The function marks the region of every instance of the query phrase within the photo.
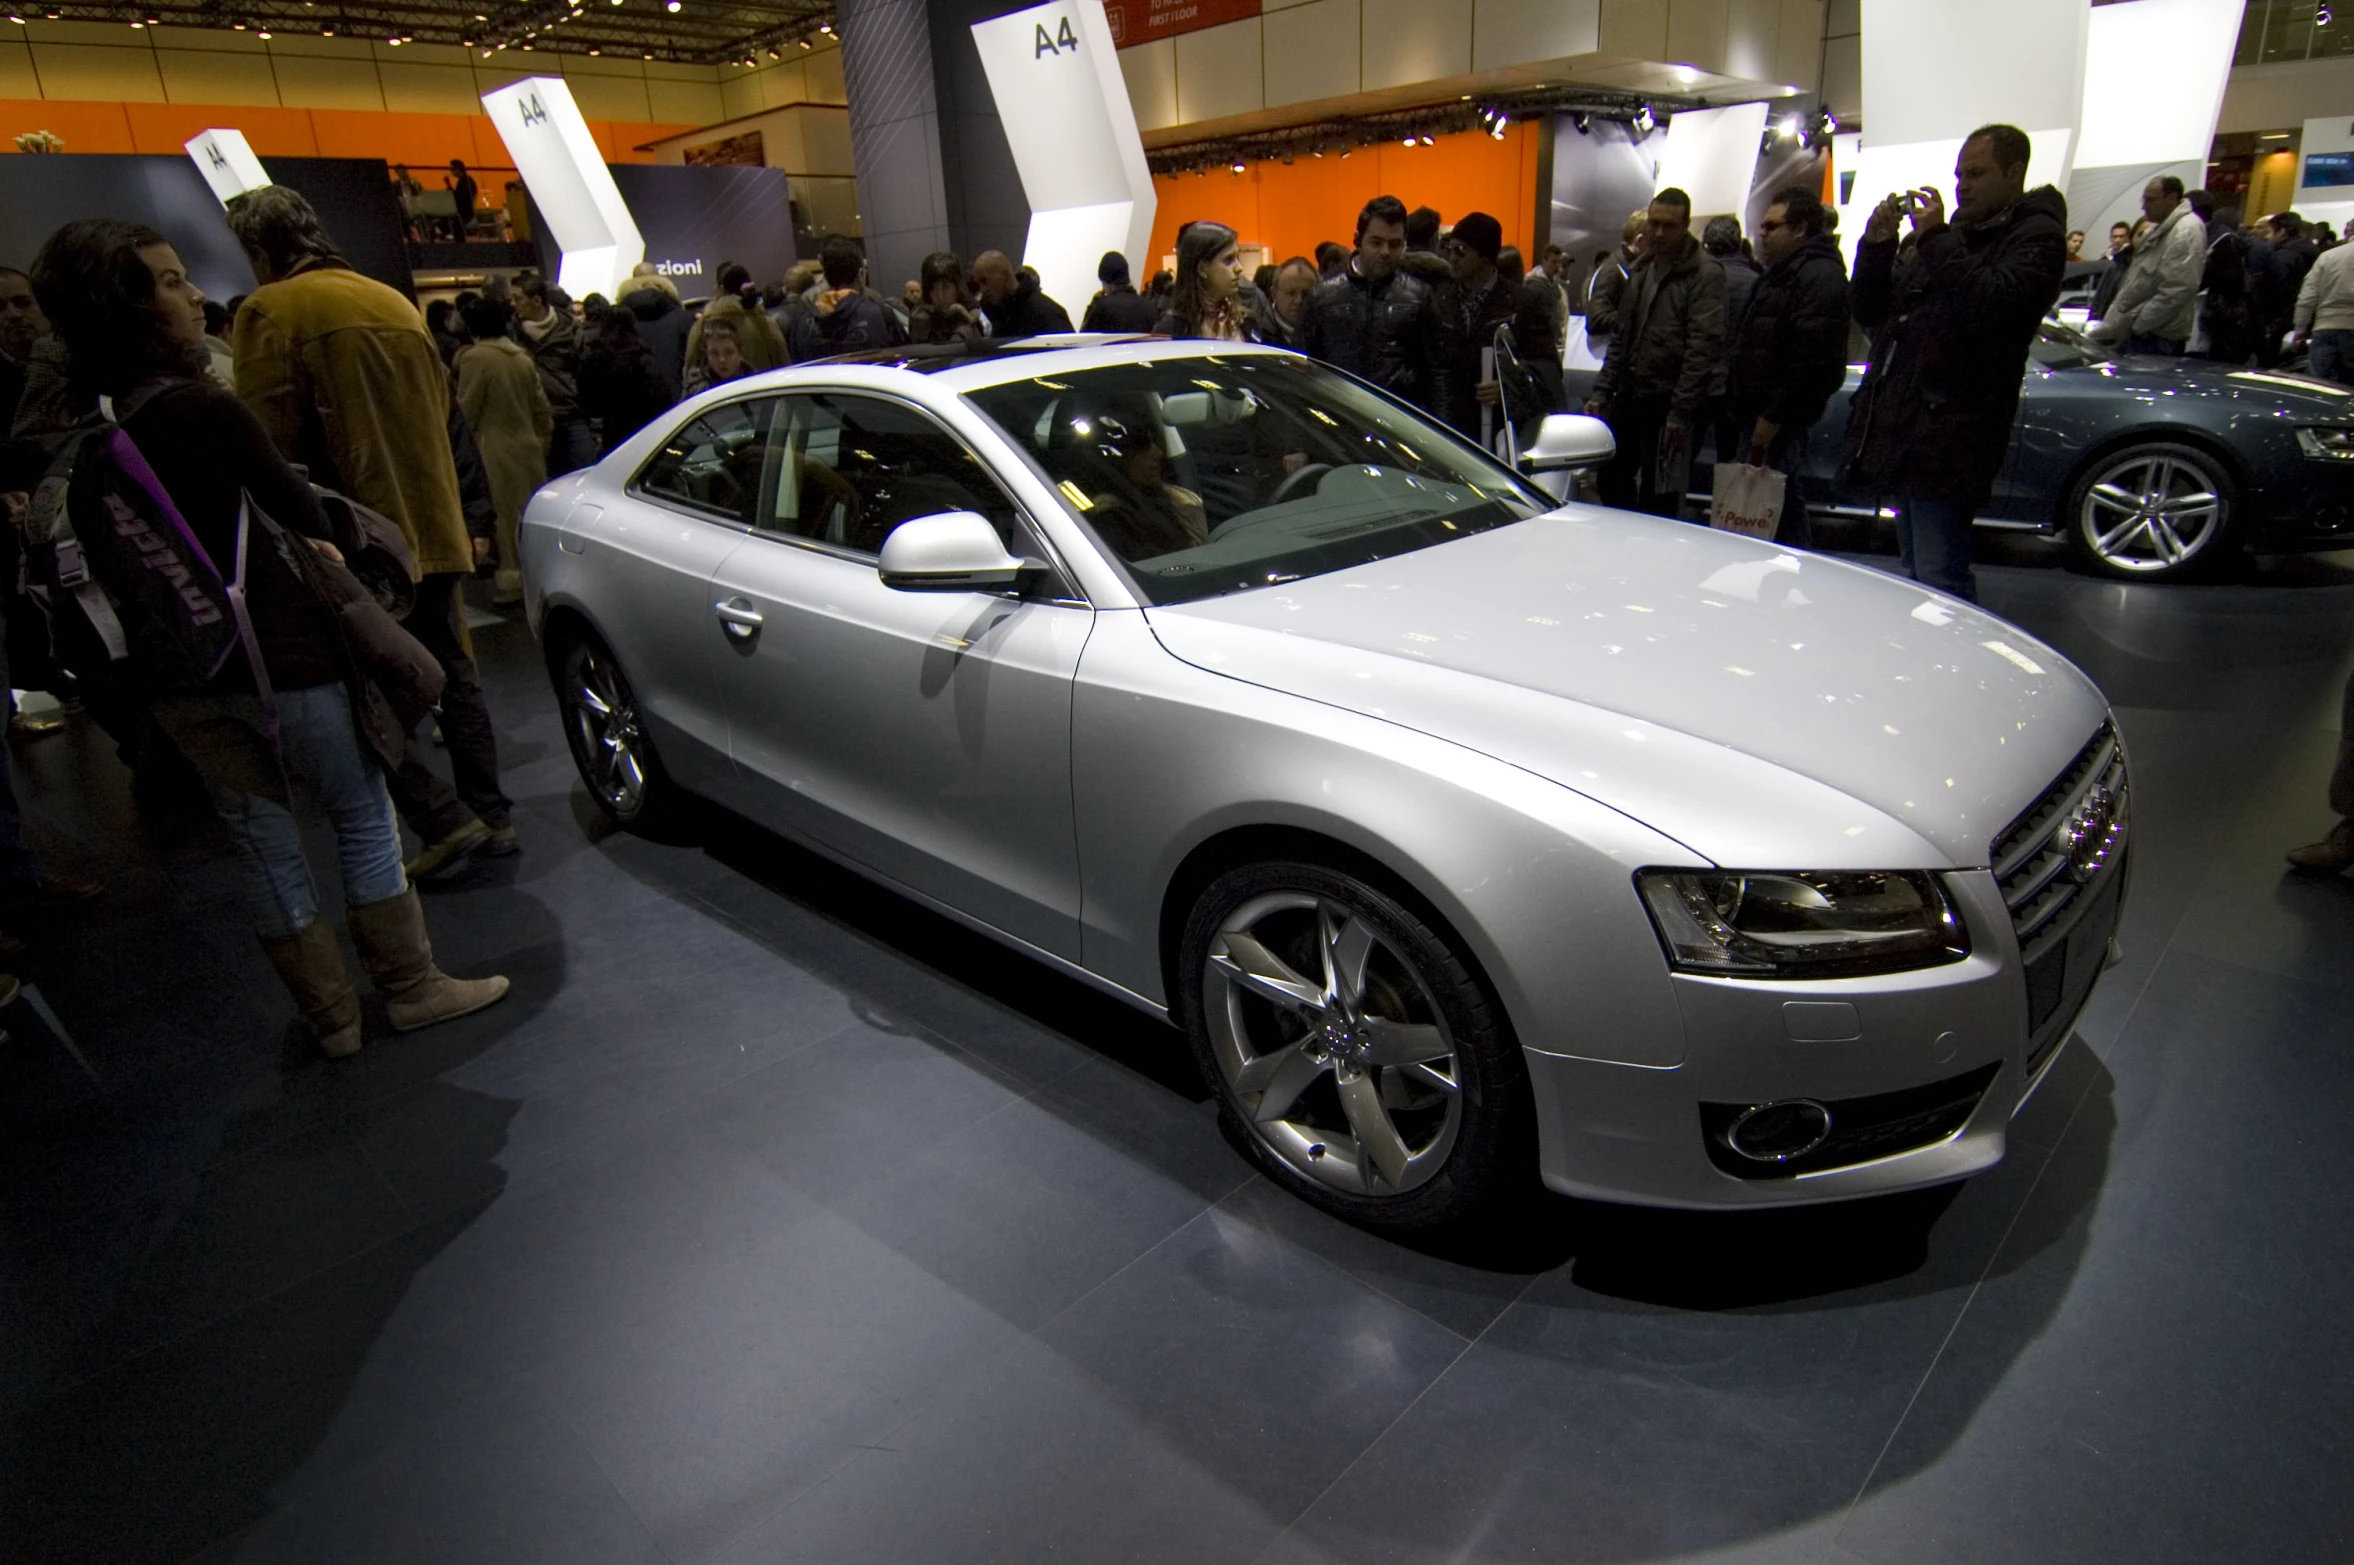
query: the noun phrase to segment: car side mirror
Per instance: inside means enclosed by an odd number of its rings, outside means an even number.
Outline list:
[[[1545,416],[1536,437],[1521,454],[1520,465],[1524,472],[1534,474],[1566,471],[1599,466],[1615,455],[1615,438],[1609,426],[1602,419],[1580,414],[1555,413]]]
[[[955,511],[912,519],[897,526],[884,538],[877,569],[884,586],[906,591],[994,591],[1014,586],[1025,563],[1007,552],[996,528],[978,512]]]

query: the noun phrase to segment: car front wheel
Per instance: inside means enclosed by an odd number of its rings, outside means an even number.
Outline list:
[[[1310,863],[1270,863],[1232,870],[1203,892],[1186,927],[1180,953],[1183,1010],[1191,1043],[1231,1130],[1265,1171],[1305,1199],[1353,1220],[1388,1227],[1427,1227],[1462,1219],[1523,1176],[1528,1127],[1526,1071],[1493,1000],[1450,936],[1398,899],[1352,875]]]
[[[2236,508],[2236,486],[2220,461],[2201,449],[2172,442],[2129,446],[2099,459],[2078,478],[2069,503],[2070,543],[2090,569],[2119,578],[2148,581],[2180,580],[2220,564],[2233,550],[2231,538]]]
[[[618,825],[642,830],[675,814],[679,794],[654,755],[631,684],[613,654],[593,636],[583,634],[572,640],[556,663],[555,677],[568,743],[579,772],[594,801]]]

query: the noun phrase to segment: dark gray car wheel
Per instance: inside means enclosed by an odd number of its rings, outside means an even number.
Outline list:
[[[1530,1139],[1527,1073],[1491,996],[1449,937],[1416,910],[1355,876],[1311,863],[1267,863],[1231,871],[1206,888],[1188,920],[1180,949],[1179,1004],[1194,1051],[1233,1135],[1271,1177],[1311,1202],[1357,1222],[1389,1227],[1426,1227],[1461,1220],[1527,1175]]]
[[[634,691],[618,661],[600,640],[584,633],[572,640],[555,661],[554,672],[567,741],[581,777],[599,808],[618,825],[637,830],[658,824],[675,815],[679,791],[663,771],[646,734]]]
[[[2200,448],[2167,441],[2134,444],[2105,454],[2085,469],[2070,491],[2067,512],[2068,537],[2079,559],[2096,572],[2123,579],[2147,581],[2183,580],[2217,567],[2234,555],[2237,487],[2222,461]]]

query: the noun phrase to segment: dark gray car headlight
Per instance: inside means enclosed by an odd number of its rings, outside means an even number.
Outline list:
[[[2304,426],[2297,429],[2296,434],[2301,449],[2308,458],[2330,460],[2354,460],[2354,427]]]
[[[1635,879],[1670,961],[1677,971],[1715,976],[1773,979],[1817,979],[1890,973],[1946,964],[1968,956],[1968,937],[1937,875],[1921,872],[1776,872],[1644,870]]]

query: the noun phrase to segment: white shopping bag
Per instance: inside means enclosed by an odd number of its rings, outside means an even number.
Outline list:
[[[1713,499],[1710,512],[1710,527],[1768,540],[1774,538],[1784,505],[1785,476],[1773,468],[1718,462],[1713,469]]]

